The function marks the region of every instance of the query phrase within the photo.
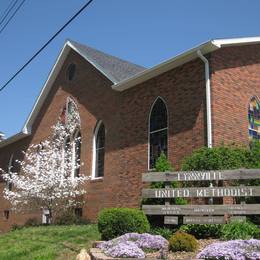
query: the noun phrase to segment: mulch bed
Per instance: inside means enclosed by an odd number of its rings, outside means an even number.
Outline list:
[[[199,245],[199,247],[197,251],[195,252],[174,252],[169,253],[168,258],[170,260],[191,260],[196,259],[196,255],[204,248],[209,245],[215,242],[219,242],[221,240],[213,239],[200,239],[199,241],[198,239]]]

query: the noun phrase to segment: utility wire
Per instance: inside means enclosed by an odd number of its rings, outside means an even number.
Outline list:
[[[91,4],[94,0],[89,0],[83,7],[66,22],[51,38],[35,53],[20,69],[0,88],[0,91],[3,91],[12,80],[22,71],[41,53],[61,32],[74,20],[77,16]]]
[[[22,6],[26,0],[23,0],[14,12],[10,17],[8,20],[0,30],[0,35],[6,27],[16,14]]]
[[[11,3],[8,7],[4,12],[0,21],[0,26],[2,24],[11,11],[14,7],[18,1],[19,0],[16,0],[12,2]]]

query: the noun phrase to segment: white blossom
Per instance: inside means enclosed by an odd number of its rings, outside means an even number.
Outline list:
[[[82,197],[86,192],[84,184],[89,177],[83,176],[75,176],[75,169],[79,167],[79,162],[75,162],[75,154],[73,157],[73,149],[76,148],[72,145],[67,145],[65,149],[65,140],[72,135],[75,128],[75,120],[71,119],[65,125],[59,121],[56,125],[52,127],[53,131],[51,136],[39,144],[32,144],[24,153],[24,158],[22,161],[16,160],[16,163],[20,165],[20,171],[16,172],[13,168],[9,169],[8,173],[1,169],[0,170],[3,174],[4,180],[12,185],[11,191],[6,184],[4,191],[4,198],[7,199],[15,210],[37,210],[48,209],[54,215],[58,211],[70,207],[74,207],[82,203]]]

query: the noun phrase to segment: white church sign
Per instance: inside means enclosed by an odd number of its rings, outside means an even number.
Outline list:
[[[165,182],[166,184],[164,189],[142,189],[142,198],[165,199],[165,205],[143,205],[142,208],[146,215],[165,215],[165,224],[178,224],[178,217],[183,217],[183,224],[221,224],[227,222],[227,216],[231,219],[235,219],[240,220],[245,219],[245,215],[260,215],[260,204],[246,204],[200,205],[170,205],[169,199],[174,198],[206,198],[229,197],[260,197],[260,186],[240,186],[218,187],[198,187],[170,188],[170,181],[183,181],[187,182],[192,181],[198,181],[241,180],[260,179],[260,169],[242,169],[238,170],[212,171],[169,172],[162,172],[144,173],[142,177],[144,182]]]

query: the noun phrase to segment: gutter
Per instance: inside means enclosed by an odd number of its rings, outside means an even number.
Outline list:
[[[210,78],[209,67],[209,63],[205,56],[204,57],[200,50],[197,50],[197,54],[200,59],[204,62],[205,66],[205,72],[206,90],[206,104],[207,122],[207,146],[208,148],[212,148],[212,122],[211,99],[211,87]]]

